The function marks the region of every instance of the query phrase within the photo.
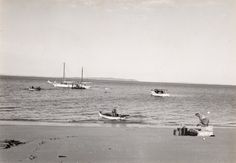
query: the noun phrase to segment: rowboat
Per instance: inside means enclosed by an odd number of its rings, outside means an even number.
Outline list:
[[[130,115],[125,115],[119,114],[116,116],[112,116],[112,114],[110,113],[103,113],[100,111],[99,110],[99,115],[102,119],[103,118],[111,120],[124,120]]]
[[[41,89],[41,87],[33,87],[33,86],[27,89],[30,91],[40,91]]]

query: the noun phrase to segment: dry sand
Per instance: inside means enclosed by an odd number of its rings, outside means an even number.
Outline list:
[[[52,163],[70,162],[77,163],[93,163],[98,162],[102,163],[123,162],[141,163],[162,162],[177,162],[182,163],[203,162],[205,163],[214,162],[236,162],[236,128],[215,128],[215,137],[209,137],[204,140],[200,137],[180,136],[173,136],[173,128],[139,128],[117,127],[71,127],[33,126],[26,126],[2,125],[0,128],[0,140],[11,139],[27,142],[24,144],[7,149],[0,149],[0,162],[3,163],[7,162],[11,163],[20,162],[26,162],[43,163],[47,162]]]

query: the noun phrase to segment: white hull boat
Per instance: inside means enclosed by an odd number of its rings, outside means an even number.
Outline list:
[[[152,96],[161,97],[169,97],[170,96],[167,92],[162,90],[158,92],[154,90],[151,90],[151,94]]]
[[[55,87],[59,87],[68,88],[72,88],[73,87],[73,83],[71,82],[67,82],[65,81],[60,83],[55,81],[54,82],[48,81],[48,83],[53,85]]]
[[[32,91],[40,91],[41,89],[41,87],[31,87],[27,90]]]
[[[48,83],[53,85],[55,87],[67,88],[76,89],[89,89],[91,86],[85,84],[87,83],[83,82],[83,67],[82,69],[81,80],[80,82],[70,81],[66,81],[65,78],[65,63],[63,63],[63,77],[62,82],[58,82],[54,81],[55,82],[48,81]]]
[[[99,115],[102,119],[103,118],[111,120],[124,120],[130,115],[126,115],[118,114],[118,116],[112,116],[111,113],[103,113],[100,111],[99,110]]]

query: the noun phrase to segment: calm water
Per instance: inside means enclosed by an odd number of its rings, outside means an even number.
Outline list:
[[[98,81],[91,81],[91,89],[87,90],[77,90],[58,88],[54,88],[46,82],[49,79],[42,78],[6,77],[0,77],[0,121],[7,123],[24,121],[29,123],[36,122],[55,123],[102,126],[103,125],[111,125],[144,126],[175,126],[183,124],[190,125],[196,124],[198,120],[194,115],[197,111],[206,115],[210,118],[210,123],[216,126],[231,126],[236,127],[236,86],[230,86],[197,85],[177,84],[150,83],[138,82]],[[119,113],[130,114],[130,118],[125,121],[109,121],[98,118],[98,111],[110,111],[115,107]],[[163,98],[150,96],[150,90],[154,88],[162,88],[167,89],[171,96]],[[32,86],[40,86],[44,89],[41,91],[29,91],[25,88]]]

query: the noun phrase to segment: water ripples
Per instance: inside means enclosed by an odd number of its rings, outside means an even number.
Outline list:
[[[195,125],[198,121],[194,115],[197,111],[210,117],[210,122],[217,126],[236,126],[236,88],[232,86],[187,85],[173,84],[148,83],[136,82],[109,82],[93,81],[91,90],[77,90],[54,88],[47,84],[46,80],[38,79],[33,79],[17,78],[15,79],[0,79],[0,86],[1,90],[0,101],[0,119],[10,121],[28,121],[51,122],[57,122],[79,124],[89,124],[100,125],[104,124],[133,125],[144,126],[148,125],[155,126],[175,126],[183,124],[188,124]],[[115,107],[120,114],[128,114],[131,116],[125,121],[110,121],[99,118],[98,111],[110,112]],[[154,97],[150,95],[150,90],[154,88],[162,88],[167,89],[171,96],[164,98]],[[32,85],[43,87],[42,91],[28,91],[26,88]],[[210,112],[209,116],[206,112]]]

